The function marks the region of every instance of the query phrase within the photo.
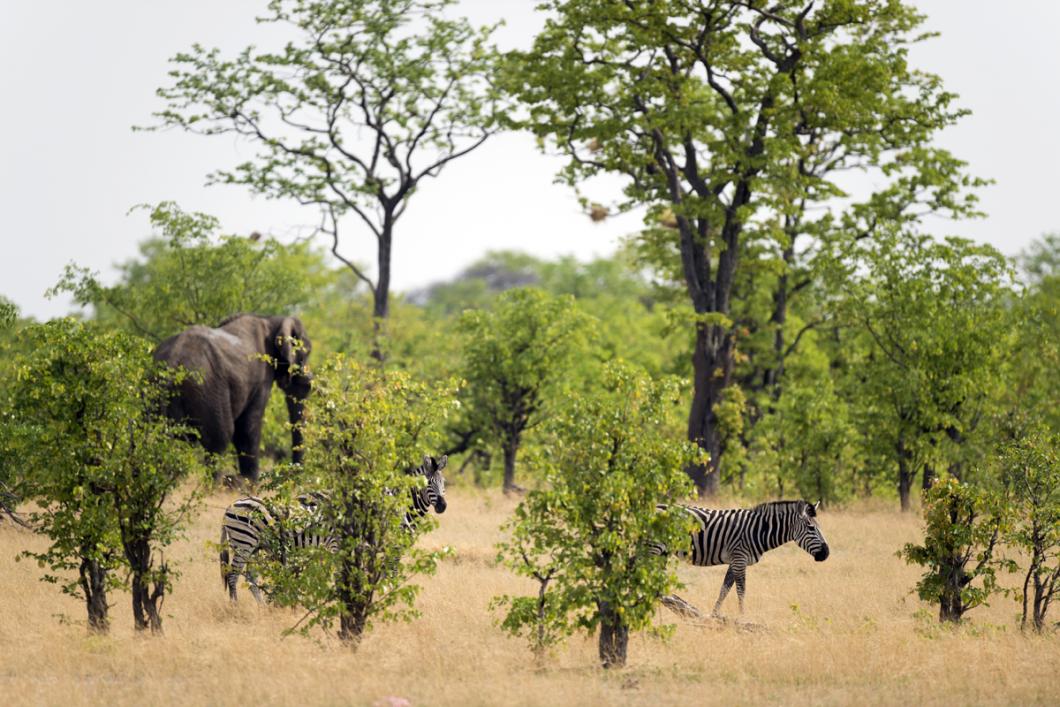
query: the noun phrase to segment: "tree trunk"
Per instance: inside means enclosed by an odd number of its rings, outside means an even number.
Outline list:
[[[514,480],[517,454],[520,443],[520,433],[512,433],[508,437],[503,446],[504,464],[504,472],[503,489],[505,493],[521,490]]]
[[[914,478],[914,471],[910,469],[911,453],[905,448],[904,439],[900,437],[897,443],[897,450],[899,470],[898,490],[900,498],[901,511],[905,512],[909,512],[911,508],[910,492]]]
[[[929,490],[937,479],[937,475],[935,473],[933,468],[930,464],[926,464],[922,471],[922,490],[925,491]]]
[[[940,600],[940,609],[939,620],[943,623],[960,623],[963,613],[963,605],[960,598],[960,593],[959,588],[955,594],[951,587],[947,586]]]
[[[132,595],[134,624],[137,631],[151,630],[154,634],[162,634],[161,606],[164,600],[167,570],[167,565],[163,562],[153,585],[147,578],[152,566],[150,543],[144,539],[136,539],[127,544],[125,550],[132,574]]]
[[[774,360],[772,366],[766,370],[763,380],[765,386],[774,402],[779,400],[781,393],[780,381],[783,376],[785,361],[785,343],[783,330],[787,317],[787,312],[789,273],[794,264],[795,255],[794,244],[798,234],[794,232],[793,218],[789,215],[786,219],[786,229],[789,239],[789,244],[783,251],[782,257],[785,264],[785,269],[779,278],[773,299],[773,311],[770,322],[775,328],[773,345],[774,353]]]
[[[599,650],[599,657],[604,668],[622,667],[626,664],[629,635],[629,628],[625,626],[616,610],[605,602],[600,602],[598,606],[600,621]]]
[[[302,464],[304,456],[304,446],[303,434],[301,424],[304,412],[304,401],[298,399],[291,396],[285,396],[289,419],[291,425],[292,449],[291,459],[294,464]]]
[[[338,636],[345,644],[354,650],[358,647],[366,626],[366,618],[362,612],[357,612],[355,607],[347,607],[352,609],[356,613],[345,614],[340,617],[340,625]]]
[[[385,360],[386,356],[383,345],[386,334],[386,322],[389,316],[389,293],[391,269],[391,255],[392,237],[394,221],[392,213],[386,212],[384,218],[381,235],[378,241],[378,250],[377,259],[378,277],[373,294],[373,349],[371,354],[381,365]]]
[[[717,495],[720,484],[719,474],[722,451],[722,440],[715,409],[725,389],[731,383],[733,344],[732,332],[722,326],[699,324],[697,328],[696,344],[693,359],[694,393],[689,417],[688,438],[710,454],[710,459],[706,465],[694,465],[686,469],[701,496],[710,497]]]
[[[94,632],[103,633],[109,633],[108,607],[106,595],[106,582],[107,570],[96,560],[82,559],[79,571],[80,583],[86,602],[89,629]]]

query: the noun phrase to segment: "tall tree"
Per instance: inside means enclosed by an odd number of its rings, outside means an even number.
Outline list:
[[[459,323],[465,338],[463,375],[467,379],[465,425],[489,445],[502,448],[504,463],[504,491],[518,490],[515,480],[516,461],[525,434],[552,415],[569,382],[572,366],[583,345],[592,321],[577,309],[572,297],[553,297],[535,288],[517,288],[503,293],[490,310],[467,310]]]
[[[716,410],[732,380],[736,343],[733,322],[734,286],[743,269],[766,257],[789,269],[795,265],[794,237],[804,233],[833,231],[843,220],[831,215],[808,224],[806,215],[843,193],[835,180],[845,169],[878,167],[885,188],[859,212],[871,227],[879,220],[918,218],[926,210],[963,210],[969,207],[961,189],[975,182],[961,175],[961,163],[929,145],[935,132],[960,117],[937,77],[908,67],[908,44],[917,41],[921,15],[895,0],[808,1],[665,0],[651,3],[551,0],[543,4],[552,14],[530,52],[514,53],[508,87],[527,105],[528,114],[516,123],[563,148],[570,159],[562,175],[571,185],[603,172],[626,176],[624,208],[647,205],[650,228],[640,237],[644,257],[684,289],[688,325],[694,329],[693,392],[687,435],[710,454],[710,462],[688,470],[702,494],[717,491],[723,439]],[[772,325],[782,332],[786,299],[798,283],[784,280],[778,286],[778,315]],[[760,257],[748,257],[754,245]]]
[[[378,332],[388,315],[393,240],[396,224],[424,179],[438,176],[446,165],[478,148],[491,134],[498,105],[489,81],[494,59],[488,41],[492,28],[475,29],[464,19],[448,19],[446,12],[456,0],[272,0],[262,21],[283,26],[296,37],[277,52],[258,52],[249,47],[230,60],[199,45],[173,58],[172,85],[158,90],[167,107],[157,115],[164,124],[207,135],[233,134],[250,139],[259,149],[256,159],[212,174],[213,182],[242,185],[269,198],[289,199],[321,208],[322,231],[330,236],[332,253],[372,290]],[[340,253],[340,225],[351,215],[375,237],[377,256],[374,276]]]
[[[870,422],[872,443],[886,447],[886,455],[896,467],[902,510],[910,510],[910,491],[918,472],[923,474],[923,486],[927,488],[942,466],[960,480],[965,474],[971,446],[986,425],[981,424],[1000,395],[1016,332],[1011,319],[1012,304],[1011,273],[1007,260],[993,248],[952,237],[939,242],[929,237],[898,233],[846,244],[835,257],[846,299],[836,307],[843,320],[867,339],[866,354],[860,362],[854,404],[870,408],[865,416]]]

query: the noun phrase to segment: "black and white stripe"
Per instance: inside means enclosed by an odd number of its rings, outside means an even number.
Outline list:
[[[305,517],[294,527],[285,521],[292,515],[290,509],[273,509],[258,497],[241,497],[226,509],[221,528],[220,557],[222,579],[232,601],[237,601],[236,585],[240,574],[244,575],[255,599],[261,603],[261,592],[250,564],[252,556],[260,550],[267,533],[272,533],[271,539],[277,542],[276,550],[282,558],[287,550],[311,547],[326,547],[334,553],[338,548],[338,540],[335,534],[329,531],[323,522],[318,520],[320,504],[327,500],[321,493],[307,493],[297,498]]]
[[[432,506],[438,514],[445,513],[447,505],[445,498],[445,479],[441,472],[447,465],[447,454],[437,459],[426,455],[421,465],[405,472],[410,475],[417,475],[426,477],[426,485],[411,490],[411,505],[405,515],[404,524],[407,530],[413,531],[417,520],[428,513]]]
[[[309,547],[327,547],[334,553],[340,544],[337,536],[322,519],[321,508],[328,500],[325,494],[314,492],[299,496],[298,500],[304,517],[294,524],[287,522],[292,516],[291,510],[270,508],[261,498],[249,497],[238,499],[226,511],[222,522],[220,559],[222,579],[233,602],[237,599],[236,585],[240,574],[245,577],[255,599],[261,603],[261,593],[250,564],[253,555],[262,549],[262,541],[268,532],[277,543],[281,562],[286,551]],[[406,474],[424,476],[427,482],[410,490],[410,505],[403,518],[403,525],[410,533],[415,530],[416,521],[433,507],[438,514],[446,511],[444,468],[447,463],[447,455],[436,459],[427,455],[420,466],[407,470]]]
[[[761,504],[751,509],[707,509],[690,506],[678,506],[693,517],[698,527],[692,531],[690,549],[676,552],[680,556],[686,556],[695,566],[729,565],[721,590],[713,611],[718,616],[722,604],[732,586],[736,585],[741,613],[744,606],[746,568],[756,563],[765,552],[793,541],[818,561],[828,559],[829,548],[816,521],[817,504],[811,504],[805,501],[781,501]],[[656,544],[652,551],[664,555],[667,549]],[[667,505],[658,505],[659,510],[667,509]]]

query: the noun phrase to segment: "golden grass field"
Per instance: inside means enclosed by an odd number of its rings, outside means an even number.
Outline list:
[[[1018,631],[1016,602],[1002,597],[970,614],[966,627],[942,631],[934,621],[935,610],[908,593],[919,573],[894,555],[897,548],[919,536],[919,518],[881,507],[821,514],[821,524],[833,550],[829,561],[818,564],[792,544],[772,552],[748,571],[747,619],[762,628],[750,633],[731,623],[703,627],[681,624],[668,642],[636,635],[631,641],[628,668],[607,673],[597,667],[595,639],[577,636],[542,667],[536,666],[524,643],[501,633],[487,607],[493,595],[532,589],[493,562],[498,529],[516,502],[497,493],[452,487],[440,528],[424,538],[426,546],[451,545],[457,553],[422,583],[421,619],[412,623],[378,626],[353,653],[323,635],[319,642],[280,634],[300,616],[294,611],[257,607],[241,582],[239,606],[230,606],[221,584],[215,549],[221,511],[235,493],[212,495],[187,536],[167,554],[184,572],[164,607],[165,637],[135,637],[127,594],[112,595],[112,636],[87,636],[82,605],[39,580],[36,564],[13,560],[19,550],[43,546],[42,540],[5,522],[0,528],[0,700],[3,704],[214,705],[371,705],[391,695],[406,698],[414,705],[693,704],[1060,704],[1060,636],[1025,637]],[[725,569],[682,567],[683,597],[705,610],[713,605]],[[730,617],[737,613],[735,592],[724,606]],[[676,617],[660,609],[658,621],[671,623]]]

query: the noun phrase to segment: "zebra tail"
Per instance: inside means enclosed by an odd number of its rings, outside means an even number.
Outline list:
[[[229,535],[226,527],[222,526],[220,542],[221,547],[219,556],[221,577],[223,587],[227,590],[228,584],[227,578],[230,566],[229,543]]]

